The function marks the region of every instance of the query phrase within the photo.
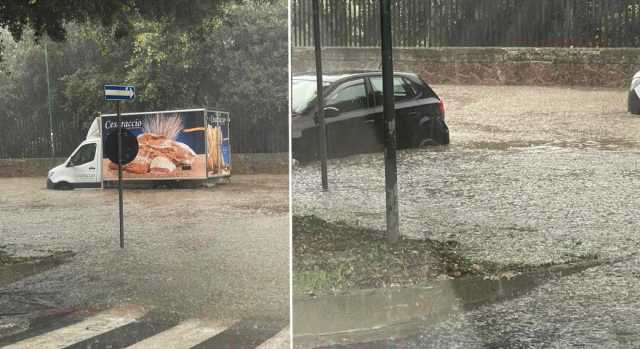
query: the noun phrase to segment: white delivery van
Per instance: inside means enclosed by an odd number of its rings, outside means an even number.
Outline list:
[[[47,181],[47,189],[68,189],[90,187],[110,187],[117,179],[117,165],[108,160],[104,151],[107,136],[118,129],[119,124],[137,137],[139,148],[136,158],[122,167],[123,181],[135,181],[139,184],[156,184],[160,181],[180,182],[185,181],[205,181],[231,177],[231,159],[229,126],[230,120],[228,112],[204,108],[194,109],[130,113],[122,113],[119,119],[116,114],[102,114],[94,120],[85,139],[73,152],[65,162],[49,171]]]

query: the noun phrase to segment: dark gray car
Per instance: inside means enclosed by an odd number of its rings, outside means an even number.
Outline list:
[[[325,102],[325,117],[327,129],[327,145],[329,158],[382,150],[384,145],[383,103],[382,92],[382,72],[348,72],[323,75]],[[398,148],[406,148],[449,144],[449,131],[445,122],[444,103],[426,83],[417,74],[403,73],[394,73],[394,91],[397,122]],[[302,161],[309,161],[317,158],[318,148],[318,138],[316,111],[316,74],[303,74],[292,77],[292,146],[293,158]]]

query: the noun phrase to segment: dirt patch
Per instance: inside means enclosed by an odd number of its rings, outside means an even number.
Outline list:
[[[469,277],[489,279],[511,279],[524,273],[532,273],[547,270],[555,265],[500,264],[465,257],[459,243],[454,240],[442,241],[426,239],[413,239],[403,238],[395,245],[387,245],[383,231],[351,226],[344,223],[330,223],[313,216],[293,216],[293,280],[294,294],[298,296],[311,296],[341,293],[348,290],[393,287],[425,286],[441,280],[449,280]],[[571,263],[581,263],[599,260],[597,255],[575,256]]]
[[[24,264],[31,264],[49,261],[60,260],[71,257],[72,257],[76,254],[71,251],[52,251],[40,250],[34,251],[34,255],[17,255],[7,250],[7,246],[0,245],[0,268],[4,268],[15,265]]]
[[[456,249],[460,246],[456,241],[412,240],[404,238],[395,246],[388,245],[382,231],[349,226],[343,223],[330,223],[313,216],[293,216],[294,278],[294,292],[299,295],[336,293],[348,289],[358,289],[421,285],[440,278],[461,277],[465,275],[482,273],[485,268],[495,269],[495,266],[484,266],[460,255]]]
[[[31,250],[27,250],[16,253],[15,247],[11,248],[7,246],[0,245],[0,288],[17,281],[59,266],[73,257],[75,253],[71,251]],[[0,331],[2,325],[0,322]],[[3,304],[0,304],[1,309]]]

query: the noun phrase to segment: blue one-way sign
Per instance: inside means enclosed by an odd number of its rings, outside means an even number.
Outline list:
[[[104,85],[105,100],[110,101],[133,100],[135,96],[135,86],[108,85]]]

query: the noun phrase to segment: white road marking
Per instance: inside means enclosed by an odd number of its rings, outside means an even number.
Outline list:
[[[290,327],[288,326],[271,338],[260,345],[256,349],[286,349],[290,348]]]
[[[228,327],[219,323],[196,320],[189,320],[169,329],[128,347],[127,349],[154,349],[158,348],[169,349],[186,349],[191,348],[220,333]]]
[[[40,335],[3,347],[3,349],[23,349],[27,348],[50,349],[61,349],[74,344],[102,334],[133,322],[140,318],[147,312],[143,307],[128,306],[130,307],[117,308],[111,309],[100,313],[74,324]]]

